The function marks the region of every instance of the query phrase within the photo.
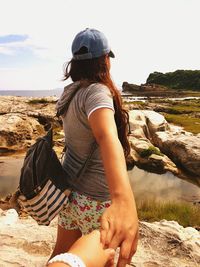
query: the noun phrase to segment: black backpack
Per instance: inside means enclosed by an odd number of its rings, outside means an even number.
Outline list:
[[[53,148],[53,132],[51,128],[46,135],[42,137],[37,139],[36,143],[31,146],[27,151],[21,171],[19,186],[20,195],[18,199],[29,215],[33,217],[39,224],[48,225],[51,221],[67,203],[70,192],[69,186],[67,182],[68,178],[68,174],[63,168],[59,159],[58,158],[56,153]]]

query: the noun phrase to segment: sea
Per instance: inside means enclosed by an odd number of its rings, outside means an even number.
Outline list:
[[[63,90],[63,88],[56,88],[58,89],[44,90],[0,90],[0,95],[5,96],[16,96],[33,97],[43,97],[54,96],[59,97],[61,94]]]
[[[56,88],[58,89],[44,90],[0,90],[0,96],[15,96],[34,97],[43,97],[54,96],[59,98],[61,95],[63,91],[63,88]],[[133,96],[129,93],[123,92],[120,88],[121,94],[121,95],[125,100],[126,98],[126,102],[139,101],[140,101],[144,102],[148,100],[148,97],[142,96]],[[191,96],[193,97],[181,97],[181,96],[177,98],[171,97],[167,98],[173,100],[183,100],[196,99],[200,99],[199,95],[198,97]],[[152,99],[155,98],[162,98],[164,97],[160,97],[156,96],[158,97],[151,97]]]

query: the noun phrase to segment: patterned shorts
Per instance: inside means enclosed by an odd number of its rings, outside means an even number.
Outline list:
[[[106,208],[108,208],[111,204],[111,200],[102,202],[97,200],[95,200],[90,197],[86,196],[83,194],[76,192],[72,191],[69,197],[69,201],[66,207],[61,211],[59,215],[58,222],[59,225],[67,230],[72,230],[79,229],[82,233],[83,234],[87,234],[96,229],[100,229],[100,222],[101,216]]]

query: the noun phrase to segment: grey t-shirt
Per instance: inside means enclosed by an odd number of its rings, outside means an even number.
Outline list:
[[[63,122],[63,126],[67,148],[63,164],[63,166],[69,174],[68,182],[72,189],[98,200],[105,201],[110,199],[109,191],[107,183],[103,164],[100,152],[99,145],[95,150],[84,173],[77,180],[77,174],[83,165],[90,152],[95,141],[95,139],[88,121],[89,116],[97,109],[105,107],[114,111],[113,100],[110,90],[106,86],[99,83],[94,83],[87,87],[80,88],[70,103],[67,113],[62,118]],[[57,104],[58,107],[67,101],[73,91],[79,87],[79,81],[66,86],[63,93]]]

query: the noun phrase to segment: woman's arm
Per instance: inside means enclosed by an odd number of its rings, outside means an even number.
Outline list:
[[[136,250],[138,237],[138,220],[135,202],[132,190],[130,184],[127,172],[125,159],[122,147],[118,137],[113,110],[106,108],[100,108],[92,113],[89,118],[89,122],[96,140],[99,144],[108,184],[111,196],[112,204],[103,214],[101,222],[101,239],[103,244],[115,249],[116,247],[120,246],[120,257],[117,265],[121,267],[129,262]]]

